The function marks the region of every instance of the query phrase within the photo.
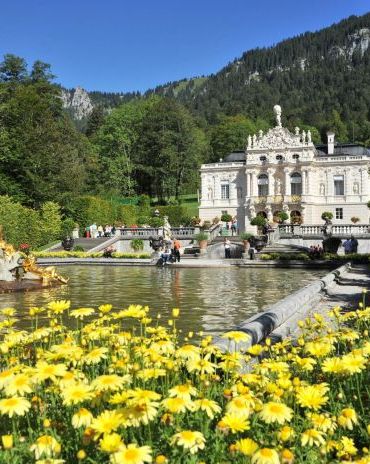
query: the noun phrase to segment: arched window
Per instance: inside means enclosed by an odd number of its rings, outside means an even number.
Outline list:
[[[294,195],[301,195],[302,193],[302,177],[300,173],[296,172],[291,175],[291,194]]]
[[[268,194],[268,176],[265,174],[260,174],[258,177],[257,181],[258,185],[258,196],[267,196]]]
[[[283,160],[283,156],[282,155],[278,155],[277,154],[276,159],[278,162],[282,162]]]
[[[260,160],[263,164],[266,163],[267,159],[267,157],[265,156],[260,156]]]

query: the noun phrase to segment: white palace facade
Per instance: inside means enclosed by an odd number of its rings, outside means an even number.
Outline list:
[[[250,221],[258,214],[264,215],[270,222],[275,222],[279,212],[285,211],[292,221],[309,225],[322,224],[321,215],[325,210],[333,213],[333,224],[351,224],[351,218],[358,218],[360,224],[369,224],[369,210],[366,203],[370,200],[370,183],[369,178],[370,150],[357,144],[335,144],[335,133],[328,132],[327,145],[316,146],[312,143],[310,130],[307,133],[296,128],[294,134],[281,125],[281,108],[277,105],[273,108],[276,116],[276,126],[264,134],[263,132],[248,138],[246,150],[241,152],[233,152],[220,162],[201,165],[201,200],[199,212],[201,220],[212,220],[226,213],[237,217],[239,231],[255,232],[256,228],[250,225]]]

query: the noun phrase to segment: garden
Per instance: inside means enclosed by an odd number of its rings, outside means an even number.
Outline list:
[[[172,309],[172,318],[163,326],[160,314],[152,314],[147,306],[133,305],[123,309],[106,304],[97,307],[75,307],[67,300],[52,301],[43,307],[30,307],[28,313],[33,328],[28,331],[17,329],[18,312],[13,308],[2,309],[1,339],[0,409],[1,463],[19,464],[35,462],[41,464],[109,463],[113,464],[174,463],[184,464],[245,463],[253,464],[355,462],[363,464],[370,462],[369,446],[370,420],[369,402],[370,313],[364,290],[362,302],[355,311],[343,311],[338,307],[331,310],[329,323],[319,314],[298,323],[302,332],[296,341],[287,340],[274,344],[268,339],[245,350],[240,349],[248,339],[248,334],[236,331],[224,333],[230,349],[222,353],[210,337],[198,332],[181,333],[177,328],[180,312],[178,308]]]

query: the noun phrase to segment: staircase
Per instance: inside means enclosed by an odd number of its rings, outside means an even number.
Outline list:
[[[86,251],[92,250],[92,249],[101,245],[110,240],[112,239],[108,237],[101,237],[99,238],[94,238],[96,239],[88,238],[82,238],[74,239],[74,243],[73,247],[77,247],[77,246],[81,247]],[[60,245],[57,247],[52,249],[53,253],[55,251],[64,251],[63,247]]]
[[[259,253],[260,254],[281,253],[293,253],[291,254],[301,253],[306,251],[308,250],[304,247],[297,246],[293,245],[279,244],[278,242],[274,242],[274,243],[269,244],[262,249]]]

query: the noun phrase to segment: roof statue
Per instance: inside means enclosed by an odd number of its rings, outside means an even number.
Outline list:
[[[282,114],[281,106],[279,105],[275,105],[273,108],[273,110],[276,116],[276,122],[277,127],[282,127],[281,118],[281,112]]]

